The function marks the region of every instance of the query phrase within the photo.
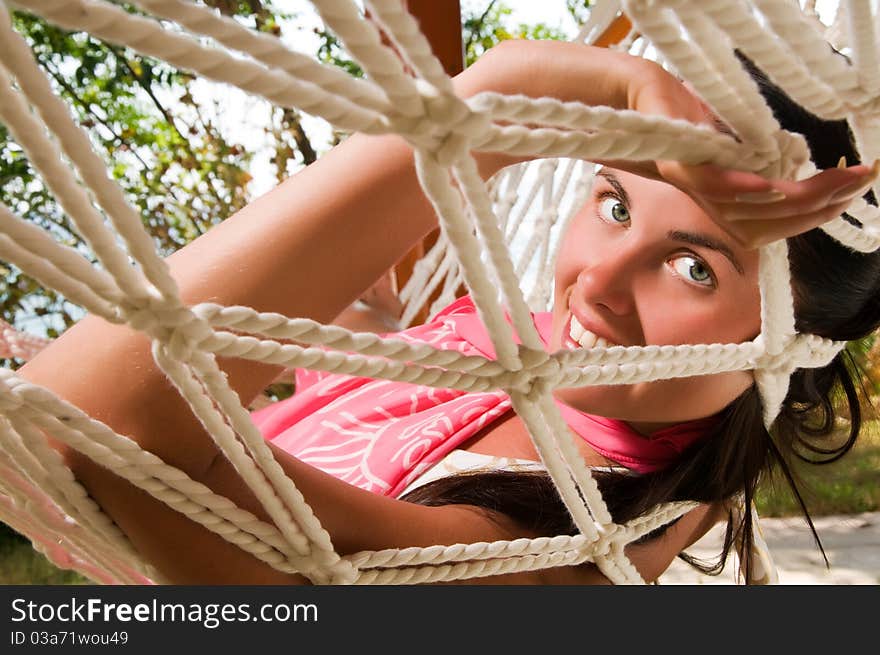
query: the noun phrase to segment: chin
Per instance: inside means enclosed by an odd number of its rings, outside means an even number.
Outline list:
[[[678,408],[664,389],[657,389],[657,382],[647,383],[604,385],[593,385],[554,389],[553,394],[556,399],[572,408],[585,413],[628,422],[635,424],[665,424],[672,422],[691,420],[697,416],[691,416],[692,411],[689,407]],[[680,408],[687,416],[673,416]],[[656,410],[650,411],[651,406]]]

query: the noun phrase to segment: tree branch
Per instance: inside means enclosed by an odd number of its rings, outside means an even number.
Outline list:
[[[68,94],[74,102],[92,118],[102,125],[113,137],[118,145],[126,145],[124,140],[107,121],[105,117],[98,115],[91,104],[82,99],[78,94],[77,90],[72,87],[60,74],[52,65],[50,61],[40,60],[39,62],[53,78]],[[132,150],[132,153],[145,168],[149,167],[136,151]]]
[[[317,154],[308,137],[303,127],[299,117],[299,113],[294,110],[288,109],[284,109],[284,119],[290,126],[296,145],[303,157],[303,161],[304,165],[308,165],[317,160]]]
[[[470,33],[468,41],[465,45],[465,53],[472,46],[479,37],[481,29],[493,7],[496,4],[497,0],[490,0],[490,1],[485,10],[476,21],[474,25],[474,29]]]
[[[182,146],[185,151],[192,159],[197,161],[198,159],[192,149],[188,139],[179,130],[173,117],[156,96],[150,84],[132,68],[125,55],[118,47],[108,46],[117,58],[122,63],[139,86],[148,96],[169,125],[180,138]],[[225,204],[216,192],[210,182],[207,186],[218,205],[222,206]]]
[[[122,146],[127,146],[124,139],[105,118],[96,113],[95,108],[80,97],[77,90],[66,80],[60,74],[49,61],[42,60],[38,61],[52,77],[68,94],[74,103],[78,106],[112,135],[117,145]],[[179,207],[183,205],[176,190],[163,182],[160,176],[156,178],[157,190],[174,199]],[[135,148],[127,150],[139,161],[142,167],[141,178],[146,182],[147,172],[153,169],[141,156]],[[205,232],[195,221],[192,221],[194,228],[199,235]],[[177,133],[176,126],[172,126]]]

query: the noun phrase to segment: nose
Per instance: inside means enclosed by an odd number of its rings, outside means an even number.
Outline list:
[[[582,301],[591,306],[618,316],[624,316],[634,313],[636,308],[634,289],[637,262],[632,254],[625,249],[614,252],[605,252],[601,257],[584,264],[577,277],[575,292]]]

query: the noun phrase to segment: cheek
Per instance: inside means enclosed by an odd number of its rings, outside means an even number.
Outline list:
[[[554,350],[562,346],[560,338],[562,330],[562,323],[568,312],[568,294],[577,281],[586,264],[596,257],[596,250],[595,235],[586,235],[583,223],[586,219],[583,212],[574,218],[563,238],[554,263],[554,279],[552,304],[553,325],[551,346]]]
[[[734,289],[729,285],[726,293],[720,291],[713,294],[694,293],[679,280],[667,279],[647,292],[640,294],[639,313],[645,343],[660,345],[725,343],[739,343],[753,339],[760,332],[760,296],[758,290],[745,287]]]
[[[744,284],[734,293],[728,294],[719,308],[715,319],[727,342],[741,342],[749,340],[757,336],[761,328],[761,299],[757,281],[752,284]]]

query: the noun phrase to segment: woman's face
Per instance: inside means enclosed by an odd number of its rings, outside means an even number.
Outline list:
[[[572,221],[563,239],[556,267],[551,349],[590,347],[597,345],[637,346],[712,343],[738,343],[752,339],[760,332],[760,296],[758,284],[758,251],[739,248],[689,196],[670,185],[606,167],[597,173],[589,202]],[[645,434],[671,423],[705,417],[722,409],[752,383],[751,372],[741,371],[626,385],[591,386],[556,390],[557,398],[583,411],[625,420]]]

